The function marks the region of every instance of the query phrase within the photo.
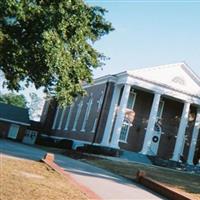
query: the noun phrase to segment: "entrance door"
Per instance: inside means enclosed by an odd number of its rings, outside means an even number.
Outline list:
[[[27,130],[25,135],[23,139],[23,143],[30,144],[34,144],[36,140],[38,132],[33,130]]]
[[[19,125],[13,124],[11,124],[8,135],[8,138],[16,139],[17,137],[17,136],[19,129]]]
[[[154,128],[154,132],[152,138],[150,149],[149,154],[150,155],[156,156],[158,151],[159,144],[162,130],[160,124],[156,123]]]

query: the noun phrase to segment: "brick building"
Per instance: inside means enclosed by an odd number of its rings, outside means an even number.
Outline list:
[[[199,159],[197,144],[199,140],[200,108],[200,78],[184,63],[173,64],[126,71],[113,75],[104,76],[96,79],[93,85],[84,85],[87,92],[87,96],[76,98],[74,102],[71,106],[65,108],[61,108],[55,104],[50,107],[47,101],[43,112],[42,121],[45,132],[52,137],[59,139],[65,138],[73,140],[75,146],[89,144],[140,153],[146,155],[157,156],[164,159],[170,159],[176,161],[183,159],[189,164],[193,164],[194,159]]]

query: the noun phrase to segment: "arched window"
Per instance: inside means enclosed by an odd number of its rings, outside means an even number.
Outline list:
[[[76,112],[73,126],[72,131],[76,131],[76,128],[78,121],[81,111],[83,104],[83,100],[81,100],[78,105],[77,107],[77,111]]]

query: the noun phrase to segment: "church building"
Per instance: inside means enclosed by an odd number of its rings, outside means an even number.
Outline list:
[[[80,146],[86,144],[90,144],[128,151],[135,152],[146,155],[157,156],[163,159],[168,160],[178,161],[182,159],[189,164],[193,164],[194,158],[197,153],[200,139],[199,133],[200,123],[200,78],[184,63],[173,64],[150,67],[126,71],[112,75],[108,75],[95,79],[93,85],[83,85],[88,94],[83,97],[78,97],[71,106],[64,108],[55,105],[52,109],[48,110],[48,101],[45,105],[42,118],[46,127],[46,131],[53,137],[60,139],[65,138],[73,140],[75,146]]]

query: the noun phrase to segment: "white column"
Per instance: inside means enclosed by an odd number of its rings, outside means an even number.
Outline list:
[[[191,143],[190,145],[188,157],[187,162],[188,164],[193,165],[193,160],[195,152],[195,150],[197,142],[199,132],[200,126],[200,108],[198,108],[196,118],[194,127],[192,135]]]
[[[154,127],[157,120],[157,115],[159,107],[160,100],[161,96],[161,94],[157,93],[156,94],[155,92],[153,101],[150,114],[148,123],[146,132],[144,140],[143,147],[140,153],[144,154],[148,154],[148,152],[149,152],[152,141],[153,131],[154,133]]]
[[[180,123],[179,128],[177,135],[176,142],[173,154],[172,160],[175,161],[179,161],[181,153],[182,153],[183,146],[185,141],[185,133],[188,122],[188,119],[190,107],[190,103],[186,102],[185,101],[183,109]]]
[[[124,117],[128,101],[130,91],[131,87],[131,85],[125,84],[124,87],[120,103],[119,108],[117,115],[116,121],[113,131],[113,133],[110,146],[114,148],[119,148],[119,140],[121,129],[124,119]]]
[[[112,96],[111,105],[110,107],[108,116],[106,124],[104,131],[103,138],[101,144],[103,146],[107,146],[109,145],[109,141],[112,128],[116,112],[117,105],[119,98],[121,87],[118,85],[116,85],[114,89],[113,95]]]

